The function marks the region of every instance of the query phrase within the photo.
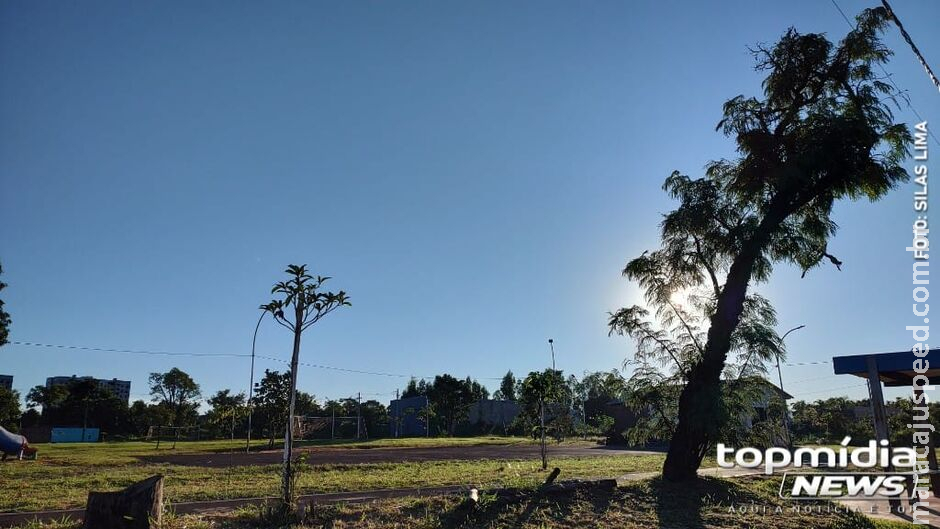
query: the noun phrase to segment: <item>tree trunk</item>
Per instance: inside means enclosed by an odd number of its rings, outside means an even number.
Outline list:
[[[292,482],[292,443],[293,439],[292,426],[292,420],[295,410],[297,375],[300,345],[302,330],[303,312],[299,303],[295,311],[295,321],[293,351],[290,367],[291,371],[289,403],[283,458],[282,498],[285,505],[291,504],[293,499]]]
[[[163,505],[163,476],[156,475],[117,492],[89,492],[83,523],[83,529],[149,529],[153,527],[160,527]]]
[[[732,335],[739,323],[754,266],[770,239],[771,235],[790,214],[801,206],[788,194],[778,194],[750,240],[745,243],[729,269],[726,281],[717,300],[716,312],[711,319],[706,342],[701,360],[692,366],[688,374],[688,380],[680,396],[677,423],[663,467],[663,477],[667,480],[677,482],[695,479],[702,460],[726,419],[723,415],[721,392],[721,376],[731,344]]]
[[[677,425],[671,441],[663,469],[663,477],[670,481],[683,481],[696,478],[698,469],[712,439],[712,432],[716,430],[721,417],[720,375],[723,362],[723,357],[720,363],[712,362],[706,365],[704,361],[692,370],[689,381],[683,390],[680,399]]]
[[[545,431],[545,419],[544,402],[540,402],[540,430],[541,436],[540,447],[540,451],[542,462],[542,470],[546,470],[547,468],[546,438]]]

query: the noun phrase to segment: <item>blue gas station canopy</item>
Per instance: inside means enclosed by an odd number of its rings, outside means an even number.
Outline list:
[[[929,378],[931,384],[940,385],[940,349],[931,349],[922,357],[918,357],[910,350],[898,352],[878,353],[833,357],[833,369],[835,375],[848,374],[868,379],[868,359],[873,356],[877,368],[878,376],[885,386],[892,387],[911,386],[914,378],[918,373],[914,369],[914,362],[919,359],[923,360],[923,365],[928,368],[923,374]]]

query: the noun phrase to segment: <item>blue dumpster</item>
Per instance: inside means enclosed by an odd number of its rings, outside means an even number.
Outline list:
[[[99,428],[69,428],[53,427],[51,431],[51,435],[50,442],[55,443],[96,442],[99,440]]]

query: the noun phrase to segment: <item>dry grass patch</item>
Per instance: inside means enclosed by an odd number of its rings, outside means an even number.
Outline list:
[[[310,510],[302,529],[496,529],[501,528],[542,529],[548,528],[637,529],[896,529],[907,528],[909,524],[875,520],[836,508],[828,502],[815,503],[816,510],[810,513],[792,511],[793,504],[782,501],[775,494],[776,480],[758,477],[731,480],[704,478],[693,484],[675,485],[656,479],[641,481],[614,488],[587,486],[571,491],[543,494],[534,489],[518,489],[512,494],[482,493],[479,503],[471,503],[460,497],[453,496],[391,500],[351,505],[320,506]],[[259,516],[261,509],[255,507],[242,509],[227,515],[197,517],[168,515],[162,529],[272,529],[277,526],[264,522]],[[21,529],[77,529],[78,524],[56,524],[43,526],[35,524]]]
[[[269,496],[277,496],[280,483],[280,465],[240,466],[224,468],[197,467],[154,463],[142,463],[135,459],[116,458],[116,462],[96,461],[90,464],[80,457],[46,458],[35,461],[10,461],[0,464],[0,483],[16,484],[0,493],[0,511],[17,512],[72,508],[84,505],[89,490],[118,490],[155,474],[165,475],[165,497],[172,502]],[[547,475],[536,460],[481,460],[477,461],[447,461],[313,466],[300,473],[298,484],[299,494],[450,485],[469,485],[485,488],[512,486],[528,486],[542,482]],[[621,455],[553,458],[551,464],[562,469],[562,479],[581,477],[612,477],[632,472],[660,470],[664,455]]]
[[[562,493],[542,494],[534,489],[509,497],[484,492],[479,503],[472,504],[457,496],[386,501],[369,504],[321,507],[313,511],[303,528],[427,529],[572,528],[621,529],[751,529],[757,527],[767,529],[901,529],[909,524],[873,520],[857,513],[845,512],[824,501],[817,504],[818,512],[792,512],[793,503],[784,503],[775,496],[776,481],[759,478],[733,480],[704,478],[693,484],[677,485],[657,479],[641,481],[612,489],[589,487]],[[268,528],[253,524],[250,510],[236,516],[212,521],[214,527]]]

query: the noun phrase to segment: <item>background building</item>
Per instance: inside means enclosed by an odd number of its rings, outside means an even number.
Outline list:
[[[490,432],[495,431],[505,433],[508,431],[509,427],[522,410],[521,406],[517,402],[509,400],[501,400],[483,399],[471,405],[468,411],[468,422],[472,425],[476,425]]]
[[[60,376],[48,377],[46,380],[46,388],[62,385],[66,385],[74,381],[81,380],[93,380],[97,382],[100,387],[107,388],[117,397],[125,401],[129,401],[131,382],[117,379],[99,379],[89,376],[84,376],[80,377],[74,375],[70,376]]]
[[[389,420],[389,434],[393,437],[405,437],[424,436],[428,435],[427,415],[428,399],[424,396],[416,396],[414,397],[392,400],[388,408]]]
[[[13,376],[11,375],[0,375],[0,387],[8,390],[12,390]]]

